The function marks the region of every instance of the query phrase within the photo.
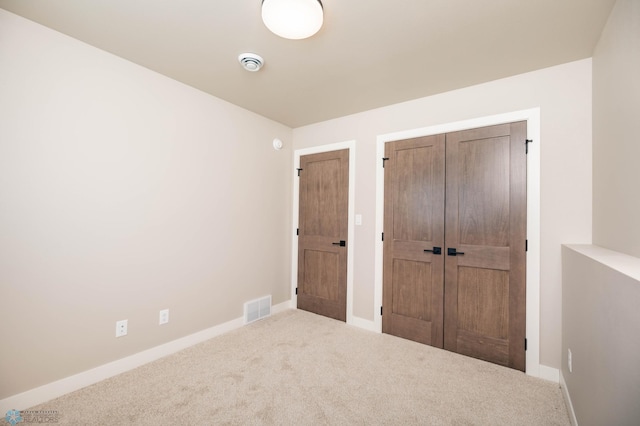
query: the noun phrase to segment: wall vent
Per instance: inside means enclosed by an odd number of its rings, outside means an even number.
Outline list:
[[[246,302],[244,305],[244,321],[246,325],[257,320],[267,317],[271,315],[271,307],[272,299],[271,295],[265,297]]]

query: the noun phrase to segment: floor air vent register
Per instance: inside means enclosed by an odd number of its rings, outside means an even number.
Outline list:
[[[271,315],[271,304],[272,300],[271,295],[265,297],[246,302],[244,305],[244,320],[245,324],[247,324],[269,316]]]

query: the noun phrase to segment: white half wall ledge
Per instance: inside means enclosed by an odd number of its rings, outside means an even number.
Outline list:
[[[149,363],[226,333],[240,328],[245,325],[244,318],[241,317],[192,334],[123,358],[33,389],[0,400],[0,413],[5,413],[11,409],[24,410],[34,406],[83,388]],[[291,301],[288,300],[272,307],[271,312],[275,314],[291,309]]]
[[[637,281],[640,281],[640,258],[632,256],[595,245],[589,244],[566,244],[565,246],[599,263],[612,269]]]
[[[562,294],[562,349],[563,355],[561,384],[567,405],[573,407],[575,418],[582,423],[597,424],[636,425],[640,416],[640,386],[640,370],[638,364],[640,321],[638,310],[640,299],[640,258],[591,244],[564,244],[562,248],[563,281]],[[570,350],[572,369],[568,367]]]

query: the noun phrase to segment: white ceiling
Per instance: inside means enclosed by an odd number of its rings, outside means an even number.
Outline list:
[[[269,32],[260,19],[260,0],[0,0],[0,7],[272,119],[294,128],[304,125],[584,58],[590,57],[615,0],[323,0],[326,21],[319,33],[307,40],[285,40]],[[241,52],[255,52],[265,59],[265,67],[257,73],[246,72],[238,63],[237,58]]]

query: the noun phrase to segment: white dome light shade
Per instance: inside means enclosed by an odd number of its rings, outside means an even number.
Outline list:
[[[267,28],[278,36],[289,39],[302,39],[307,38],[317,33],[322,26],[323,22],[323,8],[320,0],[262,0],[262,19]]]

